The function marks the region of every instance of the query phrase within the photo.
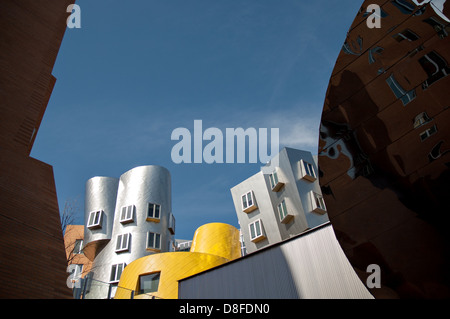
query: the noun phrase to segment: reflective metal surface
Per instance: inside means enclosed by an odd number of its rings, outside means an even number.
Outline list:
[[[450,298],[448,221],[450,210],[447,198],[450,193],[450,76],[450,27],[445,18],[450,16],[450,3],[443,1],[432,1],[423,5],[416,5],[428,1],[377,1],[369,0],[364,2],[350,29],[331,76],[321,120],[319,151],[320,182],[330,218],[341,246],[357,272],[364,274],[368,265],[377,263],[381,268],[382,289],[371,289],[372,294],[379,298]],[[371,4],[378,4],[381,8],[381,28],[369,28],[366,21],[370,15],[365,9]]]
[[[93,260],[92,271],[93,284],[89,288],[86,298],[104,298],[108,293],[109,286],[104,283],[111,283],[111,273],[112,265],[124,263],[127,265],[139,258],[159,252],[166,252],[170,250],[170,244],[173,240],[173,235],[169,230],[169,219],[172,213],[171,200],[171,180],[169,171],[163,167],[150,165],[137,167],[132,169],[121,175],[119,179],[107,177],[94,177],[86,182],[85,223],[85,246],[83,250],[87,257]],[[102,210],[101,229],[92,229],[87,226],[90,212]],[[160,234],[160,247],[159,251],[147,249],[148,232]],[[160,205],[160,214],[159,219],[148,220],[147,215],[149,203]],[[134,205],[132,221],[121,222],[122,206]],[[117,251],[118,236],[130,234],[127,249]],[[110,295],[114,296],[115,291]]]

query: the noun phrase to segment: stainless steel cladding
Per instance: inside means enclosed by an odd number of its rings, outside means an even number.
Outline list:
[[[92,278],[86,298],[105,298],[109,293],[113,296],[123,268],[133,261],[144,256],[156,253],[170,251],[173,240],[174,231],[171,201],[171,179],[169,171],[163,167],[150,165],[137,167],[121,175],[120,179],[107,177],[95,177],[89,180],[86,185],[85,224],[85,254],[93,261]],[[112,294],[109,287],[113,287]]]

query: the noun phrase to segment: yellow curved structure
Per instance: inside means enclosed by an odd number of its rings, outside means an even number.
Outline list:
[[[239,231],[234,227],[230,225],[221,223],[211,223],[199,227],[195,232],[190,252],[172,252],[155,254],[138,259],[128,265],[123,271],[114,299],[130,299],[133,290],[135,299],[146,299],[153,298],[174,299],[178,299],[178,281],[182,279],[225,263],[241,256],[240,250]],[[159,281],[155,284],[157,287],[154,292],[140,293],[140,276],[159,274]]]

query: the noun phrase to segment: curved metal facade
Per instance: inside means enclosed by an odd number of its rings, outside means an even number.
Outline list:
[[[111,282],[119,282],[120,272],[113,265],[128,264],[141,257],[156,253],[170,251],[170,245],[173,240],[174,230],[169,230],[172,213],[171,200],[171,179],[169,171],[163,167],[150,165],[134,168],[121,175],[120,179],[105,177],[95,177],[89,180],[86,185],[85,226],[85,245],[84,252],[93,262],[92,270],[93,278],[86,298],[104,298]],[[96,222],[92,214],[101,211],[100,226],[89,227]],[[149,241],[149,236],[158,236],[152,237]]]
[[[319,152],[320,183],[330,218],[341,246],[357,272],[364,272],[368,264],[378,264],[381,269],[383,290],[371,289],[375,297],[426,298],[450,298],[449,255],[449,237],[446,233],[449,219],[447,198],[450,193],[450,108],[450,47],[449,26],[450,4],[443,1],[419,1],[425,5],[417,5],[417,1],[398,0],[388,1],[369,0],[364,2],[350,29],[331,76],[321,120]],[[371,3],[380,5],[380,28],[370,28],[367,22],[371,14],[366,10]]]

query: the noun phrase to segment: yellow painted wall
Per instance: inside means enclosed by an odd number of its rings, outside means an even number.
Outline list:
[[[118,288],[115,295],[114,299],[129,299],[131,295],[131,290],[136,291],[134,298],[139,299],[145,299],[153,297],[167,299],[178,299],[178,281],[182,279],[223,264],[229,261],[240,257],[240,252],[239,231],[234,227],[230,225],[221,223],[211,223],[199,227],[195,232],[190,252],[172,252],[155,254],[141,258],[127,265],[122,273]],[[156,272],[160,272],[160,277],[158,291],[150,294],[138,294],[140,275],[150,274]]]

